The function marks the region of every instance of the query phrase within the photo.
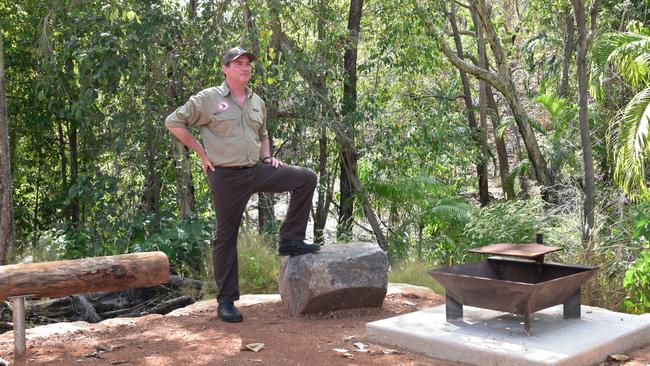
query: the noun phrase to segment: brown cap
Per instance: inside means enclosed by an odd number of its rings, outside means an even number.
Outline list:
[[[256,60],[256,56],[240,47],[235,47],[230,49],[223,54],[222,64],[225,65],[235,60],[243,55],[244,55],[248,57],[250,61],[254,61]]]

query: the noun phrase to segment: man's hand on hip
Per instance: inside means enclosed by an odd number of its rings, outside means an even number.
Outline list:
[[[202,168],[204,172],[204,174],[208,175],[208,169],[212,171],[216,170],[215,169],[210,160],[206,157],[203,157],[201,158],[202,162]]]
[[[273,166],[275,168],[277,168],[286,165],[282,161],[274,157],[267,157],[262,160],[262,162],[265,164],[269,164]]]

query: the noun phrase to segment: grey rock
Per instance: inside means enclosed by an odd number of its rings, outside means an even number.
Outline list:
[[[387,293],[388,279],[388,263],[386,254],[377,244],[361,242],[327,245],[323,246],[320,252],[285,258],[281,266],[279,284],[280,293],[282,301],[293,314],[303,314],[325,312],[336,310],[366,307],[380,307]]]

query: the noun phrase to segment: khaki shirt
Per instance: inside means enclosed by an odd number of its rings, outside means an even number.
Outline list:
[[[251,166],[259,161],[261,141],[268,138],[266,123],[267,112],[264,101],[256,94],[246,87],[246,96],[243,108],[238,105],[232,96],[228,87],[225,82],[221,86],[208,88],[191,97],[184,105],[178,108],[166,118],[165,127],[199,128],[206,154],[214,166]]]

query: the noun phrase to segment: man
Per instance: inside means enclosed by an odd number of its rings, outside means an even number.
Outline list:
[[[212,242],[215,279],[219,290],[217,297],[218,304],[217,313],[222,320],[228,322],[240,322],[244,319],[233,303],[239,299],[237,249],[237,237],[243,213],[251,195],[258,192],[292,192],[286,219],[280,229],[279,255],[298,255],[320,251],[320,245],[304,243],[307,222],[318,177],[308,168],[287,165],[271,155],[269,139],[266,127],[266,109],[264,101],[247,86],[251,76],[251,64],[257,57],[239,47],[228,50],[223,56],[221,67],[226,81],[220,86],[206,89],[191,97],[188,102],[167,117],[165,125],[174,136],[198,154],[202,162],[202,167],[209,181],[217,222],[216,238]],[[199,128],[204,147],[193,137],[187,128]]]

